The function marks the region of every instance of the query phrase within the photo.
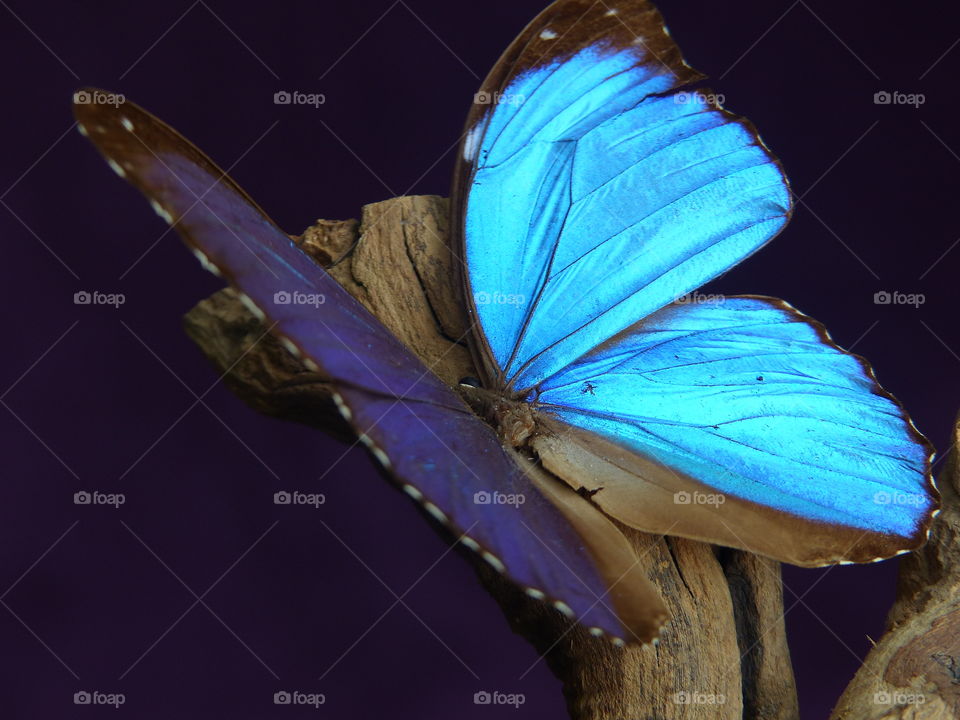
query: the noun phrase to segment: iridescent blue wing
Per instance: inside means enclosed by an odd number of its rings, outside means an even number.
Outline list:
[[[572,490],[503,447],[493,431],[359,303],[295,245],[222,170],[176,132],[131,102],[119,106],[80,104],[73,106],[81,132],[95,144],[116,172],[141,190],[161,217],[174,226],[205,267],[219,275],[240,291],[243,299],[295,355],[328,376],[339,389],[340,410],[391,477],[432,516],[447,526],[464,544],[535,597],[544,599],[598,632],[633,641],[651,640],[666,617],[661,600],[639,569],[635,553],[615,525]],[[495,492],[525,499],[517,506],[483,501]],[[293,293],[322,296],[324,301],[305,305],[283,301]]]
[[[722,110],[707,91],[676,93],[676,89],[701,77],[684,63],[655,9],[641,0],[599,3],[582,0],[562,0],[551,5],[517,39],[488,78],[469,117],[455,188],[456,223],[468,269],[468,304],[482,331],[477,353],[490,383],[521,392],[541,383],[593,347],[738,263],[773,237],[786,223],[792,201],[779,165],[747,122]]]
[[[836,347],[823,327],[779,300],[760,297],[731,297],[711,304],[671,304],[596,348],[540,386],[535,405],[549,431],[534,444],[547,468],[596,492],[591,500],[620,521],[649,532],[667,532],[745,549],[801,565],[878,560],[919,546],[925,539],[938,497],[929,476],[932,448],[915,429],[899,403],[879,386],[867,362]]]
[[[734,301],[722,310],[712,306],[681,308],[671,303],[743,260],[784,228],[791,210],[790,192],[780,168],[749,123],[722,110],[708,91],[682,90],[701,78],[685,64],[651,4],[638,0],[613,3],[561,0],[548,7],[521,35],[488,78],[469,118],[455,188],[456,228],[466,262],[468,307],[479,325],[474,352],[490,384],[535,403],[544,431],[533,443],[545,466],[574,486],[597,490],[591,499],[609,514],[642,530],[682,535],[761,552],[799,565],[886,557],[921,543],[937,502],[929,475],[929,447],[894,400],[877,386],[865,363],[840,351],[820,328],[777,301]],[[675,358],[636,348],[669,340]]]

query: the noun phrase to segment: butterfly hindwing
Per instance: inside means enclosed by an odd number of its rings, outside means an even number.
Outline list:
[[[547,600],[596,631],[632,641],[652,639],[665,618],[664,606],[638,566],[635,553],[614,525],[569,488],[508,454],[494,432],[372,315],[294,244],[223,171],[179,134],[129,101],[122,106],[74,105],[81,132],[93,142],[115,170],[144,193],[159,215],[174,227],[204,265],[238,289],[246,303],[284,343],[309,366],[327,375],[339,389],[340,409],[381,464],[406,491],[466,545],[532,595]],[[290,302],[294,293],[316,296],[317,302]],[[523,499],[512,503],[497,502],[494,495]]]
[[[536,405],[555,434],[545,435],[536,446],[545,464],[569,478],[587,478],[591,488],[602,487],[592,498],[603,510],[625,523],[647,530],[687,536],[751,550],[799,565],[817,565],[844,560],[866,562],[918,547],[925,540],[937,495],[928,477],[932,450],[894,398],[880,388],[867,362],[836,347],[822,327],[780,300],[758,297],[729,297],[702,304],[671,304],[586,355],[541,386]],[[588,476],[576,468],[590,461],[605,468]]]

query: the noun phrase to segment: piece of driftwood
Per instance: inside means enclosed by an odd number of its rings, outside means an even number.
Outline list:
[[[953,431],[953,449],[944,460],[938,483],[943,505],[933,526],[927,545],[909,556],[901,566],[897,597],[887,619],[887,628],[842,696],[832,716],[833,720],[933,720],[960,718],[960,468],[955,449],[960,438],[959,420]]]
[[[523,594],[483,562],[473,562],[482,583],[501,606],[513,629],[531,642],[562,681],[571,717],[577,720],[715,719],[720,720],[785,720],[798,717],[796,690],[785,635],[779,564],[765,558],[682,539],[651,536],[620,525],[636,550],[642,567],[661,592],[671,615],[657,646],[617,648],[591,636],[550,607]],[[360,223],[319,221],[298,239],[299,245],[324,267],[448,384],[455,385],[460,378],[477,375],[471,361],[456,258],[448,250],[448,202],[439,197],[402,197],[364,207]],[[917,677],[943,688],[944,707],[957,700],[959,668],[942,650],[929,650],[926,638],[940,649],[950,645],[938,637],[960,626],[960,613],[944,610],[956,585],[944,585],[948,548],[956,537],[945,513],[925,554],[905,565],[900,601],[891,618],[892,626],[842,699],[836,718],[951,717],[955,715],[885,715],[876,713],[874,675],[883,676],[883,688],[912,688]],[[230,388],[259,412],[307,423],[344,439],[351,436],[332,403],[330,387],[322,376],[305,368],[270,337],[256,344],[266,328],[241,305],[233,290],[224,290],[198,304],[185,318],[187,332],[225,377]],[[878,659],[882,649],[890,646],[886,659]]]

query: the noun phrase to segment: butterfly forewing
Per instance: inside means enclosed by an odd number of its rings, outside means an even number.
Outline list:
[[[593,347],[742,260],[783,228],[792,205],[786,182],[777,163],[748,123],[721,110],[709,91],[672,92],[701,76],[686,65],[656,11],[646,2],[595,3],[571,1],[554,3],[520,36],[490,76],[469,118],[455,189],[456,223],[468,271],[467,299],[481,326],[479,353],[492,383],[518,393],[532,388]]]
[[[298,248],[212,161],[166,125],[130,102],[120,106],[74,105],[81,132],[93,141],[117,173],[141,189],[161,217],[172,224],[205,265],[236,287],[248,305],[294,354],[329,377],[340,390],[337,402],[361,439],[410,496],[484,559],[534,596],[548,601],[598,632],[632,641],[652,640],[666,615],[658,597],[639,569],[632,549],[611,522],[567,487],[512,458],[491,429],[353,297]],[[295,293],[323,297],[323,302],[293,303],[287,299]],[[574,515],[568,506],[577,502],[584,506]],[[513,503],[496,502],[503,495],[515,499]]]

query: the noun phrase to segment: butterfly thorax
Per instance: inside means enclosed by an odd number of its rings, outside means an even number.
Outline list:
[[[461,395],[476,413],[495,428],[502,441],[514,448],[524,447],[536,431],[536,421],[534,409],[528,402],[509,398],[490,390],[461,382],[458,388]]]

